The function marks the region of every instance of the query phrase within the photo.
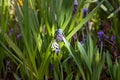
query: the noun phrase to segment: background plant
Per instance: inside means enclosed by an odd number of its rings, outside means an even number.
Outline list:
[[[110,38],[104,38],[108,36],[112,37],[112,34],[117,37],[115,40],[115,46],[117,51],[119,48],[119,40],[118,22],[119,18],[118,17],[114,17],[119,10],[118,5],[116,8],[114,4],[110,4],[110,0],[107,1],[103,0],[94,1],[88,0],[78,0],[78,3],[74,3],[74,0],[68,1],[70,0],[50,0],[52,1],[46,0],[10,0],[12,1],[3,0],[0,5],[0,54],[1,52],[0,61],[3,64],[0,66],[1,78],[4,79],[18,79],[18,80],[22,78],[24,80],[28,79],[33,80],[33,79],[42,80],[54,79],[56,80],[60,79],[61,80],[70,80],[74,79],[79,80],[79,79],[88,80],[96,80],[101,79],[101,72],[107,72],[102,70],[104,66],[105,60],[105,54],[107,50],[112,52],[112,45],[114,45],[114,40],[111,46]],[[106,21],[107,22],[106,18],[108,18],[112,21],[114,21],[112,25],[113,25],[112,33],[111,35],[109,31],[105,33],[107,31],[102,31],[102,38],[100,33],[100,39],[101,37],[100,46],[98,42],[99,30],[99,26],[100,22]],[[103,10],[105,11],[105,15],[101,16]],[[84,14],[84,9],[86,9],[86,15],[84,18],[85,12]],[[108,9],[109,7],[105,4],[109,3],[110,9]],[[107,47],[104,45],[109,45],[110,43],[111,47]],[[86,28],[91,26],[88,31]],[[90,22],[94,24],[90,26]],[[109,70],[110,74],[112,72]],[[109,59],[107,62],[111,60]],[[108,68],[109,69],[109,65]]]

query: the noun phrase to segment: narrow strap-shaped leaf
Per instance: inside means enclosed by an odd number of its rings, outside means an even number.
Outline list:
[[[88,54],[89,52],[88,56],[89,54],[90,64],[92,64],[94,53],[94,47],[92,39],[90,35],[88,35],[88,46],[89,50]]]
[[[107,53],[106,56],[108,67],[110,75],[112,79],[113,80],[115,79],[113,79],[112,70],[112,61],[110,57],[110,55],[111,54]]]
[[[87,54],[84,48],[80,43],[80,42],[77,41],[77,46],[80,53],[85,62],[86,66],[87,64],[88,69],[92,75],[92,73],[91,66],[89,58],[87,55]]]
[[[63,41],[64,41],[67,48],[70,54],[73,58],[79,69],[82,76],[83,80],[86,80],[85,77],[83,69],[81,64],[80,59],[79,60],[77,56],[74,51],[74,50],[68,41],[63,37]]]
[[[4,36],[6,41],[15,52],[21,60],[25,60],[25,58],[22,52],[21,51],[14,43],[7,35],[6,33]]]
[[[5,53],[17,64],[16,60],[22,64],[23,64],[22,60],[19,59],[19,56],[15,56],[4,44],[0,41],[0,43],[1,47],[2,47],[6,50]]]
[[[73,74],[73,72],[72,72],[69,74],[68,75],[65,80],[72,80]]]
[[[120,80],[120,63],[117,64],[119,64],[118,67],[116,80]]]
[[[97,68],[97,79],[100,79],[100,75],[103,67],[104,66],[105,58],[105,53],[103,53],[103,55],[99,64]]]

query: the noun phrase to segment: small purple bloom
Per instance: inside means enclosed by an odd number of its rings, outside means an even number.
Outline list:
[[[13,35],[14,33],[14,29],[12,27],[9,31],[9,36]]]
[[[106,39],[110,38],[105,34],[103,30],[99,30],[97,34],[98,34],[98,47],[102,46],[101,45],[101,42],[105,39]]]
[[[83,11],[83,18],[85,18],[87,16],[88,8],[84,8]]]
[[[83,8],[83,18],[85,18],[87,16],[88,8]],[[89,26],[88,28],[89,24],[90,23],[86,22],[86,30],[90,31],[89,30]]]
[[[98,31],[97,35],[98,33],[98,47],[102,46],[101,45],[101,42],[104,38],[104,34],[103,30],[99,30],[101,31]]]
[[[74,0],[74,7],[72,15],[73,14],[74,15],[75,14],[77,10],[78,2],[77,0]]]
[[[60,49],[56,49],[56,53],[59,53],[60,51]]]
[[[83,11],[83,13],[87,13],[88,12],[88,8],[84,8]]]
[[[111,39],[110,39],[113,44],[115,41],[115,36],[112,36]]]
[[[62,41],[63,40],[62,37],[63,37],[62,33],[63,33],[62,29],[58,29],[58,33],[56,39],[58,41]]]
[[[86,35],[84,35],[82,39],[83,40],[79,42],[84,45],[86,41]]]
[[[110,38],[106,35],[104,35],[104,38],[106,39]]]
[[[50,65],[50,70],[54,70],[54,66],[51,62],[50,64],[49,67]]]
[[[103,38],[104,34],[103,30],[102,30],[98,31],[97,35],[98,33],[98,38]]]
[[[85,26],[86,30],[89,30],[89,24],[90,23],[86,22],[86,28]]]
[[[76,32],[73,36],[74,40],[78,39],[77,38],[77,36]]]
[[[77,6],[75,4],[74,7],[72,14],[73,16],[75,14],[77,10]]]
[[[62,37],[64,35],[58,34],[56,38],[57,41],[61,42],[63,40]]]
[[[102,30],[98,31],[97,35],[98,33],[98,38],[101,39],[108,39],[108,36],[104,34],[104,32],[105,31]]]
[[[17,34],[17,36],[16,36],[19,41],[22,37],[22,35],[21,34]]]

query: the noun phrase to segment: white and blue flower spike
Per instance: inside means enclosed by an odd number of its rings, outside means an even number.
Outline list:
[[[60,52],[60,46],[59,45],[55,40],[52,44],[51,49],[52,47],[52,51],[56,51],[54,52],[58,53]]]

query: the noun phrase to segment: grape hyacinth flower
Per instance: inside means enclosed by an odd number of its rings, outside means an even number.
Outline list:
[[[88,12],[88,8],[83,8],[83,18],[85,18],[86,17]],[[88,26],[90,25],[88,24],[90,23],[86,22],[86,30],[89,30]]]
[[[83,45],[84,45],[86,41],[86,35],[84,35],[82,39],[83,40],[79,42]]]
[[[74,4],[73,15],[75,14],[77,10],[78,2],[77,0],[74,0]]]
[[[103,38],[104,34],[103,30],[102,30],[98,31],[97,35],[98,33],[98,38]]]
[[[50,70],[54,70],[54,65],[51,63],[49,64]]]
[[[9,31],[9,36],[13,35],[14,33],[14,29],[12,27]]]
[[[88,8],[84,8],[83,11],[83,18],[85,18],[87,16]]]
[[[105,31],[102,30],[98,31],[97,35],[98,33],[98,39],[103,40],[104,39],[108,39],[108,36],[104,34],[104,32]]]
[[[62,33],[63,33],[62,29],[58,29],[58,33],[56,39],[59,43],[60,42],[64,39],[62,39],[63,35]]]
[[[73,36],[74,40],[78,39],[77,38],[77,34],[76,32]]]
[[[16,40],[20,40],[22,38],[22,34],[17,34],[16,38],[18,39]]]
[[[98,45],[100,48],[101,43],[104,39],[108,39],[108,37],[104,32],[103,30],[99,30],[97,34],[98,34]]]
[[[114,45],[115,42],[115,36],[113,35],[110,40]]]
[[[63,39],[62,40],[62,35],[60,34],[58,34],[56,38],[57,41],[61,42]]]
[[[52,51],[56,51],[54,52],[58,53],[60,52],[60,46],[59,45],[55,40],[52,44],[51,49],[52,47]]]

